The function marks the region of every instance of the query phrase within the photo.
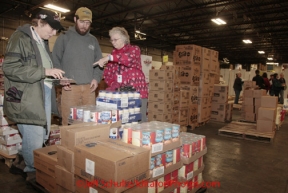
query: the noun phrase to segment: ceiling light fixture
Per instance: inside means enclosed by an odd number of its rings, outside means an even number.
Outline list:
[[[70,10],[57,6],[56,6],[52,4],[48,4],[44,5],[44,7],[57,11],[64,13],[70,12]]]
[[[144,33],[139,30],[135,30],[135,33],[142,34],[142,35],[146,35],[146,33]]]
[[[252,42],[252,41],[248,39],[244,39],[243,42],[247,44],[251,44]]]
[[[265,54],[265,52],[263,51],[258,51],[259,54]]]
[[[269,60],[273,60],[273,58],[271,57],[266,58]]]
[[[215,18],[210,20],[212,21],[218,25],[224,25],[227,23],[225,21],[219,18]]]

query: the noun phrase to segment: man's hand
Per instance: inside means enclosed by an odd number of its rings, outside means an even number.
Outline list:
[[[94,63],[93,62],[93,66],[99,65],[102,69],[106,63],[107,64],[109,60],[109,57],[107,56],[105,57]]]
[[[98,86],[98,83],[94,78],[91,82],[90,86],[91,92],[91,93],[95,91],[96,90]]]
[[[63,74],[65,74],[65,72],[61,70],[56,68],[51,68],[53,69],[45,69],[45,75],[47,76],[51,76],[55,78],[56,79],[61,79],[63,78]]]

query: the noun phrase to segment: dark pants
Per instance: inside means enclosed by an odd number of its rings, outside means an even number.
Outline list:
[[[242,90],[238,90],[234,89],[235,93],[235,97],[234,104],[238,104],[239,98],[241,91]]]

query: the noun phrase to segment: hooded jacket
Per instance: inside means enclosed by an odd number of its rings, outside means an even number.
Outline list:
[[[31,124],[45,126],[47,125],[45,110],[45,93],[44,89],[45,69],[42,64],[41,56],[31,32],[30,25],[26,24],[15,31],[10,38],[6,50],[5,58],[3,64],[5,94],[4,95],[4,105],[3,109],[6,116],[13,122],[24,124]],[[50,53],[48,46],[48,41],[45,41],[45,47],[48,53]],[[51,97],[55,99],[55,94]]]

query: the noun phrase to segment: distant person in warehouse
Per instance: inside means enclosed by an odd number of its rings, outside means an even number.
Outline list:
[[[280,92],[282,88],[282,84],[281,84],[279,75],[276,73],[274,75],[273,81],[272,79],[273,83],[274,96],[277,96],[278,98],[278,102],[280,101],[279,96]]]
[[[255,72],[256,75],[253,77],[252,81],[255,81],[257,86],[261,89],[265,89],[265,84],[263,79],[264,78],[260,76],[260,72],[261,71],[257,70]]]
[[[269,94],[270,96],[274,96],[274,89],[273,84],[274,74],[270,74],[270,78],[269,81],[270,85]]]
[[[280,104],[284,104],[284,90],[288,89],[287,88],[286,81],[284,77],[284,75],[282,72],[280,75],[280,79],[279,80],[282,86],[279,95],[280,93],[279,100]]]
[[[268,92],[269,91],[271,86],[268,77],[267,79],[267,74],[265,71],[262,76],[262,78],[263,78],[266,91],[267,94]]]
[[[5,88],[4,105],[4,113],[10,120],[16,123],[22,136],[22,149],[16,159],[13,163],[9,171],[14,174],[19,174],[26,178],[27,183],[35,180],[35,174],[33,150],[42,148],[50,133],[51,117],[51,111],[58,111],[52,108],[52,102],[56,100],[55,94],[53,96],[52,78],[61,79],[63,78],[64,71],[53,67],[47,39],[55,35],[57,31],[62,29],[59,16],[50,10],[41,10],[32,21],[32,25],[27,24],[18,28],[12,35],[7,46],[3,68],[5,76],[4,84]],[[22,162],[23,158],[25,163]]]
[[[234,104],[238,104],[239,99],[241,91],[242,91],[242,86],[243,82],[241,78],[241,73],[239,72],[235,74],[237,75],[236,76],[233,87],[235,92],[235,97]]]
[[[103,69],[98,66],[93,68],[92,64],[102,58],[102,52],[97,39],[92,35],[90,33],[90,28],[92,21],[92,14],[91,10],[85,7],[80,7],[76,12],[74,18],[75,26],[71,26],[67,32],[59,36],[56,41],[54,46],[52,55],[55,66],[65,71],[65,78],[74,79],[76,83],[62,88],[61,105],[62,125],[68,125],[68,120],[70,113],[70,108],[74,106],[87,105],[96,105],[96,100],[95,91],[102,78]]]
[[[142,115],[142,122],[146,122],[147,120],[146,116],[147,108],[148,88],[145,80],[145,76],[142,70],[141,59],[141,52],[139,47],[134,45],[130,45],[130,39],[128,33],[125,28],[119,27],[114,27],[109,31],[110,41],[114,48],[112,53],[96,62],[94,65],[98,65],[102,67],[107,64],[104,71],[104,79],[108,86],[107,90],[114,90],[126,86],[130,86],[140,93],[142,101],[142,105],[140,110]]]

